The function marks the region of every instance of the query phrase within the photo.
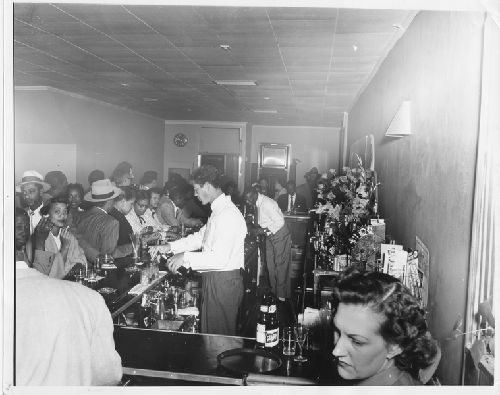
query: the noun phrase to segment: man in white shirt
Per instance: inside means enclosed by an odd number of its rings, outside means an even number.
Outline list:
[[[241,213],[231,201],[230,197],[224,194],[219,183],[220,179],[216,167],[205,165],[194,171],[191,177],[194,183],[195,194],[203,204],[211,203],[212,213],[206,225],[198,232],[163,246],[150,247],[150,252],[153,257],[158,253],[167,253],[172,251],[175,255],[168,264],[168,269],[175,273],[181,266],[202,272],[202,300],[201,323],[202,333],[229,335],[236,335],[237,314],[243,295],[243,284],[241,271],[244,267],[244,242],[247,230],[245,221]],[[200,249],[202,252],[193,252]]]
[[[48,183],[44,182],[43,177],[41,174],[33,170],[29,170],[23,173],[23,174],[21,183],[17,185],[16,190],[18,192],[22,192],[22,198],[27,206],[26,209],[30,217],[30,231],[32,234],[42,217],[40,211],[43,205],[43,201],[42,196],[44,191],[48,191],[51,187]]]
[[[252,187],[247,187],[243,194],[246,204],[254,208],[254,215],[256,215],[259,227],[251,230],[252,235],[257,235],[266,234],[266,258],[272,290],[281,301],[292,296],[290,275],[291,255],[291,234],[285,222],[282,212],[277,203],[272,199],[259,193]]]
[[[29,234],[27,217],[16,210],[16,305],[15,386],[70,386],[115,385],[120,381],[122,374],[121,358],[115,350],[112,319],[101,295],[79,284],[57,279],[51,278],[28,266],[24,261],[26,253],[22,250]]]

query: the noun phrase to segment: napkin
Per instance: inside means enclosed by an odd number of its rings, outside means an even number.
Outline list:
[[[319,310],[307,307],[304,312],[304,314],[299,314],[298,317],[298,322],[301,323],[303,322],[305,326],[312,326],[321,324],[321,322],[319,314]]]
[[[197,307],[186,307],[188,308],[178,309],[177,314],[183,316],[188,316],[190,315],[197,316],[199,315],[199,311]]]

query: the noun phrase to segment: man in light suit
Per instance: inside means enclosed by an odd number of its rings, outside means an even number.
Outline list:
[[[277,202],[281,210],[284,211],[290,212],[294,210],[294,208],[296,212],[307,212],[308,209],[305,197],[301,195],[296,193],[296,184],[294,180],[289,180],[286,185],[287,194],[279,195]]]
[[[120,195],[121,189],[113,186],[109,179],[96,181],[92,184],[91,191],[85,195],[84,200],[94,203],[94,207],[87,211],[83,212],[75,219],[74,224],[77,233],[80,234],[87,243],[79,243],[84,251],[87,258],[90,262],[94,262],[96,257],[100,254],[110,254],[116,258],[127,256],[133,252],[132,245],[128,244],[117,246],[117,242],[119,237],[119,222],[109,215],[114,206],[114,198]]]
[[[181,187],[174,187],[169,193],[169,197],[165,196],[162,197],[158,206],[157,213],[158,218],[161,224],[168,225],[171,227],[175,227],[180,228],[182,223],[186,227],[190,228],[204,225],[200,219],[190,218],[186,215],[184,209],[186,202],[186,196],[185,189]]]

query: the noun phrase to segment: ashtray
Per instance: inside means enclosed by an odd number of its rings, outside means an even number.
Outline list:
[[[116,292],[116,289],[107,287],[105,287],[100,289],[99,288],[98,292],[104,295],[108,295],[112,294]]]
[[[263,373],[272,371],[279,368],[282,363],[281,359],[276,355],[268,351],[259,349],[240,348],[223,352],[217,356],[218,364],[233,372],[240,373]]]

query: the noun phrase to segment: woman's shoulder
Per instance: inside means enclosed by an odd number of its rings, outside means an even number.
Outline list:
[[[384,370],[365,380],[359,383],[359,385],[364,386],[415,386],[422,385],[422,382],[412,376],[409,372],[403,371],[399,369],[395,366],[391,367],[391,368]]]

